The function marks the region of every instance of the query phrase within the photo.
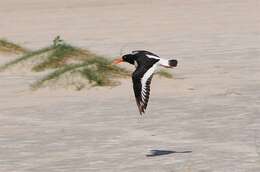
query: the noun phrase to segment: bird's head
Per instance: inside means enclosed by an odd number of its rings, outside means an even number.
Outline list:
[[[113,64],[118,64],[122,62],[127,62],[133,65],[134,65],[134,55],[132,54],[125,54],[127,55],[123,55],[123,56],[118,58],[113,61]]]

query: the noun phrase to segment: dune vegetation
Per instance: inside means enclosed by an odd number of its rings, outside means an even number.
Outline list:
[[[16,44],[5,39],[0,39],[0,52],[9,53],[13,53],[17,54],[24,53],[28,52],[29,50]]]
[[[16,47],[17,51],[19,50],[24,53],[22,56],[1,66],[0,67],[0,71],[8,70],[7,69],[18,64],[33,61],[29,67],[32,72],[39,72],[48,71],[43,76],[31,85],[31,89],[37,89],[43,87],[55,85],[68,87],[73,86],[73,89],[80,90],[86,87],[101,86],[114,86],[119,83],[118,78],[129,77],[131,73],[127,70],[112,64],[112,61],[107,58],[103,56],[98,55],[88,50],[76,47],[69,44],[60,39],[59,35],[53,40],[53,44],[47,47],[42,48],[34,51],[29,51],[24,49],[18,45],[11,43],[12,47]],[[164,70],[163,70],[156,73],[157,75],[168,78],[172,78],[172,74]],[[14,51],[11,48],[10,51]]]

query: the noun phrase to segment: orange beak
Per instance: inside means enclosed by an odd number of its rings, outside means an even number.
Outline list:
[[[116,59],[111,63],[114,64],[118,64],[122,62],[123,62],[123,61],[122,57]]]

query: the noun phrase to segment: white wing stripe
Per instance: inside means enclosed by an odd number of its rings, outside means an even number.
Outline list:
[[[145,55],[149,58],[159,59],[159,64],[166,67],[170,67],[169,64],[169,60],[157,57],[158,56],[149,55]]]
[[[151,77],[157,67],[157,63],[155,63],[150,69],[146,71],[146,72],[142,78],[141,80],[142,88],[142,101],[144,102],[145,96],[144,97],[143,95],[146,95],[147,90],[146,89],[146,84],[147,80]]]
[[[152,55],[145,55],[149,58],[157,59],[161,59],[159,57]]]

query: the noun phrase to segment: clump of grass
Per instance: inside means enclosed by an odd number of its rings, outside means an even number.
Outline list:
[[[68,44],[61,40],[59,36],[53,40],[53,45],[35,51],[29,52],[25,54],[21,57],[10,62],[1,67],[0,66],[0,70],[3,70],[15,65],[24,61],[33,60],[37,59],[31,68],[33,72],[38,72],[43,71],[49,69],[54,69],[54,71],[51,71],[41,79],[35,82],[32,86],[33,90],[49,84],[53,82],[50,81],[56,81],[62,78],[67,75],[75,76],[75,74],[80,75],[83,80],[87,80],[91,86],[111,86],[116,84],[116,77],[123,77],[129,75],[128,71],[111,64],[111,61],[105,58],[106,57],[99,56],[87,50],[82,49]]]
[[[67,72],[72,72],[73,70],[82,66],[82,64],[77,64],[73,65],[67,65],[57,70],[56,70],[45,76],[41,79],[37,81],[31,85],[33,89],[36,89],[42,86],[48,82],[52,80],[56,80],[61,76]]]
[[[173,78],[172,74],[169,72],[165,70],[158,70],[160,71],[156,72],[157,75],[161,77],[170,78],[168,79]]]
[[[52,69],[61,67],[70,62],[74,61],[81,61],[92,56],[93,56],[89,51],[78,48],[65,43],[55,46],[53,46],[51,52],[44,61],[36,65],[32,68],[32,70],[37,72],[42,71],[48,69]]]
[[[44,48],[34,51],[30,52],[29,52],[25,54],[21,57],[12,61],[11,61],[7,63],[2,66],[0,66],[0,71],[6,70],[6,69],[19,63],[30,59],[33,58],[37,58],[41,56],[39,55],[41,55],[48,52],[52,50],[52,46]]]
[[[92,55],[89,51],[78,48],[65,43],[61,44],[55,45],[53,45],[30,52],[29,52],[25,54],[21,57],[10,62],[2,66],[0,66],[0,71],[8,68],[24,61],[30,60],[33,59],[39,59],[39,61],[36,65],[32,67],[32,70],[38,72],[48,69],[51,69],[61,67],[66,64],[69,60],[82,60]],[[42,59],[42,55],[46,54],[45,59]]]
[[[111,61],[103,57],[95,57],[97,58],[90,59],[85,61],[85,66],[80,72],[82,76],[89,80],[92,85],[97,86],[111,86],[115,84],[114,78],[121,77],[129,76],[130,74],[130,72],[124,69],[114,65],[111,65]]]
[[[28,53],[26,52],[30,51],[25,48],[19,45],[4,39],[0,39],[0,52],[11,53],[19,54],[24,53]]]
[[[116,78],[129,76],[129,71],[126,70],[113,65],[111,65],[111,61],[103,57],[99,56],[98,56],[94,58],[87,59],[83,62],[79,64],[72,64],[66,65],[52,72],[35,83],[32,86],[33,89],[37,89],[51,82],[52,81],[56,81],[61,78],[65,75],[69,73],[70,75],[79,74],[83,78],[87,80],[91,86],[112,86],[116,85],[115,77]],[[81,86],[78,90],[79,90],[85,87]]]

